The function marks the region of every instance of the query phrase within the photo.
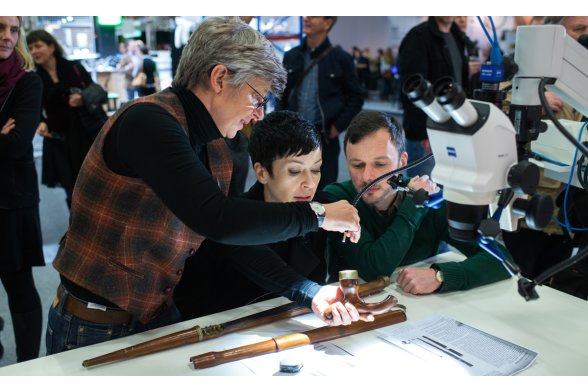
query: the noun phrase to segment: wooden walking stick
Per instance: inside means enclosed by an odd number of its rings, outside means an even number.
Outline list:
[[[293,348],[305,345],[314,344],[380,328],[405,321],[406,317],[404,310],[398,309],[374,316],[374,322],[369,322],[359,321],[345,326],[327,327],[322,327],[304,332],[287,335],[270,339],[265,341],[218,352],[210,352],[191,357],[190,360],[196,369],[200,369],[212,367],[217,365]]]
[[[309,313],[311,309],[299,306],[294,303],[289,303],[284,305],[227,322],[213,325],[202,328],[197,326],[170,334],[83,361],[82,364],[85,368],[132,358],[202,341],[220,337],[230,333]],[[383,276],[359,286],[360,295],[366,296],[381,291],[391,283],[389,277]]]

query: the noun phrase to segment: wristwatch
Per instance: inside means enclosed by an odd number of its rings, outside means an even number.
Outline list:
[[[310,205],[312,209],[316,215],[318,224],[318,228],[322,226],[326,215],[326,211],[324,206],[320,203],[316,202],[310,202]]]
[[[436,280],[440,283],[442,284],[444,281],[444,277],[443,273],[440,269],[436,264],[434,264],[430,267],[436,271],[435,276]]]

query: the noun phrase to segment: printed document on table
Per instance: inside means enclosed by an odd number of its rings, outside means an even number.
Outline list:
[[[377,332],[382,339],[426,361],[438,361],[444,364],[446,368],[457,370],[462,373],[473,375],[487,375],[492,376],[513,375],[528,368],[536,360],[538,353],[469,326],[451,318],[440,315],[434,315],[421,321],[401,324],[388,327]]]

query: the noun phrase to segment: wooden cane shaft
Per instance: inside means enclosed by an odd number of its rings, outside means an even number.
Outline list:
[[[83,361],[82,364],[85,367],[90,367],[98,365],[136,357],[191,343],[195,343],[206,339],[197,331],[201,328],[197,326],[192,328],[181,331],[154,339],[93,358]]]
[[[200,369],[212,367],[217,365],[292,348],[310,344],[314,344],[339,338],[383,327],[401,322],[406,320],[406,315],[404,311],[400,310],[395,310],[387,313],[375,316],[374,322],[367,322],[359,321],[346,326],[328,327],[323,327],[301,333],[297,333],[227,350],[218,352],[209,352],[189,358],[193,363],[195,368]]]
[[[390,278],[387,276],[380,276],[374,280],[359,285],[359,295],[363,297],[371,295],[380,292],[390,284]]]
[[[311,309],[298,306],[292,302],[277,307],[218,325],[202,328],[198,326],[167,335],[90,359],[85,360],[81,363],[85,367],[91,367],[132,358],[202,341],[215,338],[234,332],[309,313]],[[389,278],[383,276],[367,283],[359,285],[360,294],[366,296],[380,291],[389,285]]]
[[[202,369],[215,366],[226,363],[237,361],[243,359],[250,358],[291,348],[311,344],[307,336],[301,332],[261,342],[239,347],[234,349],[217,352],[209,352],[189,359],[194,363],[194,367]]]

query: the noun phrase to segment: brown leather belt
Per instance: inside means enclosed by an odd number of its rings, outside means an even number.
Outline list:
[[[129,324],[132,319],[132,315],[126,311],[122,310],[108,308],[105,310],[88,308],[88,302],[79,299],[68,293],[67,294],[63,308],[69,313],[81,319],[91,322],[105,324]],[[60,284],[57,290],[56,304],[59,300],[65,288]]]

